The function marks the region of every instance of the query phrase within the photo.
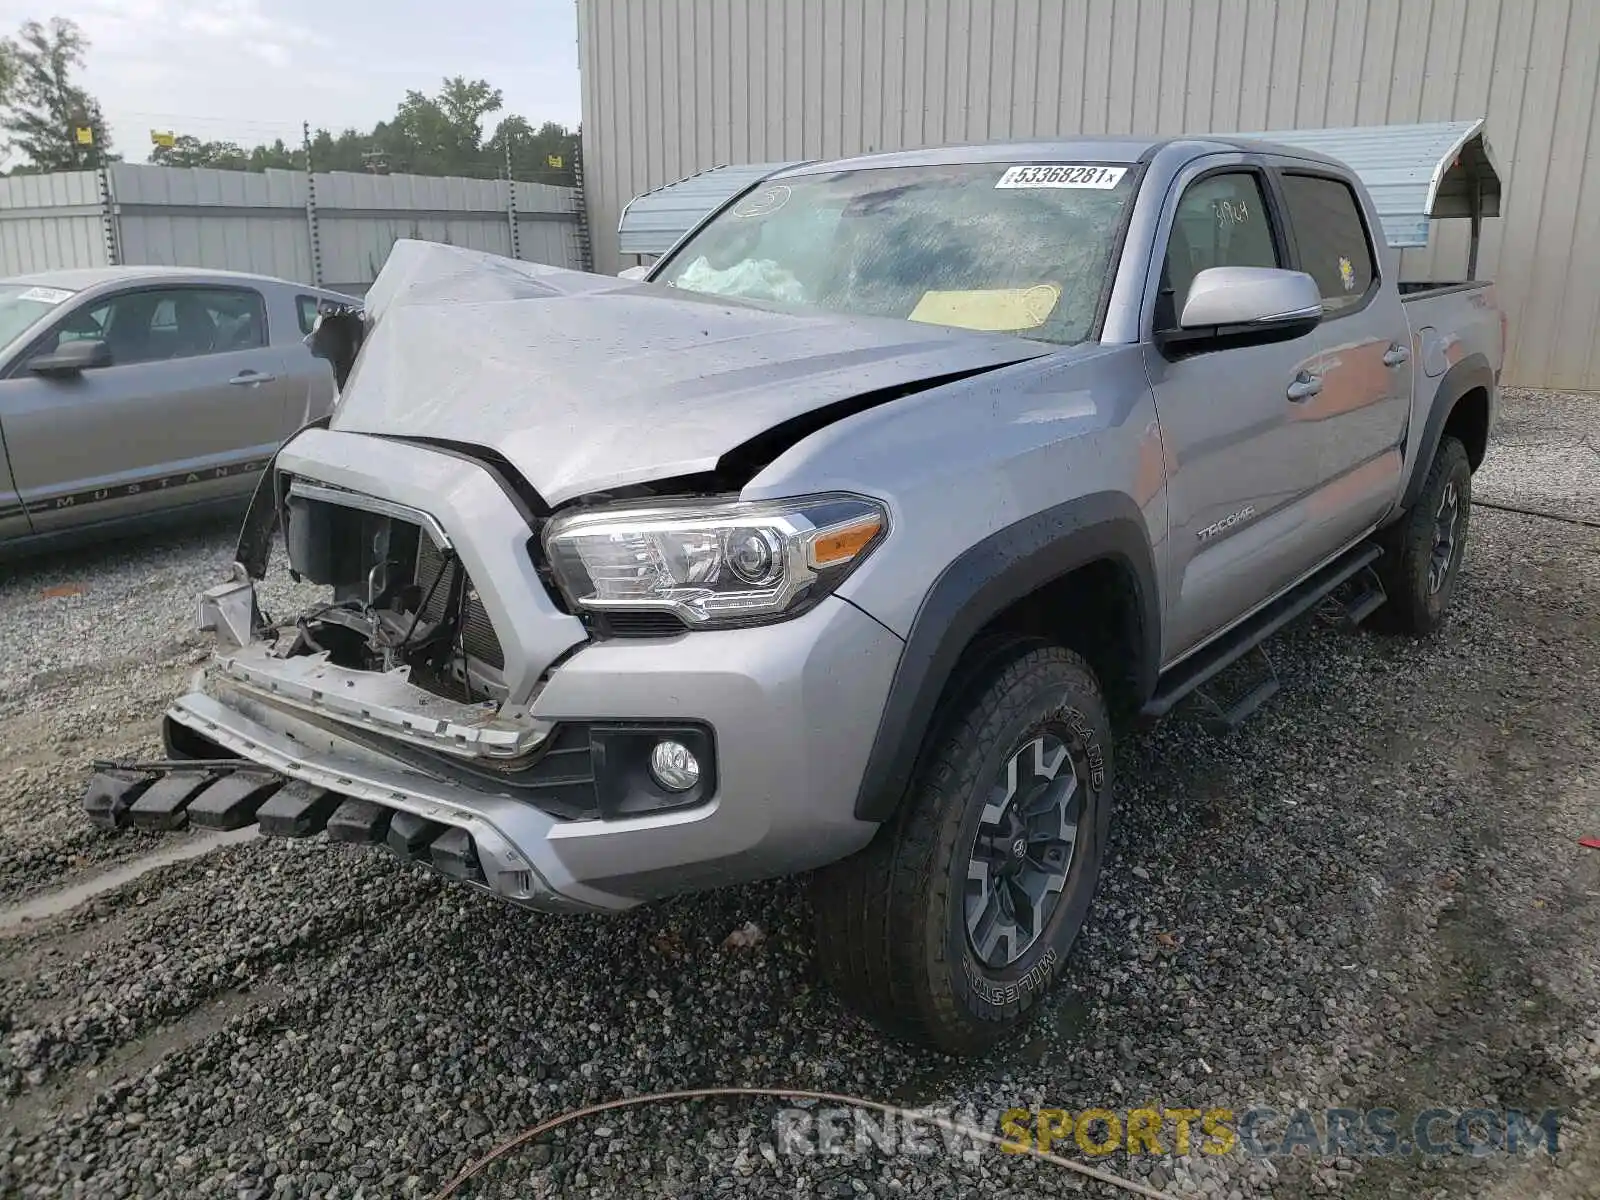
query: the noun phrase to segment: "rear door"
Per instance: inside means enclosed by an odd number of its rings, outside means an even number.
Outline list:
[[[16,488],[37,533],[151,511],[248,495],[256,475],[280,442],[286,404],[282,359],[268,344],[265,303],[259,291],[244,287],[186,286],[130,289],[84,301],[63,316],[17,361],[0,385]],[[27,360],[71,339],[103,339],[111,349],[112,365],[63,378],[29,372]]]
[[[1306,534],[1324,555],[1331,555],[1375,526],[1398,497],[1403,465],[1402,444],[1410,414],[1415,352],[1397,288],[1385,279],[1380,243],[1352,186],[1333,172],[1293,162],[1283,165],[1279,176],[1297,267],[1318,280],[1325,315],[1319,330],[1321,391],[1295,406],[1293,414],[1303,433],[1316,439],[1321,488],[1309,510]]]
[[[1316,445],[1297,428],[1295,395],[1313,379],[1321,349],[1314,333],[1291,340],[1169,357],[1148,337],[1144,347],[1168,464],[1167,653],[1169,664],[1286,587],[1314,566],[1314,556],[1297,535],[1306,500],[1315,490],[1318,468]],[[1287,267],[1288,242],[1268,171],[1250,155],[1220,155],[1204,158],[1180,175],[1168,197],[1158,244],[1165,247],[1159,286],[1150,309],[1150,332],[1175,327],[1192,280],[1203,269],[1220,266]]]

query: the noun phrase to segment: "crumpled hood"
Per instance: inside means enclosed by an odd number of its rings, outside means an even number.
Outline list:
[[[895,320],[790,313],[435,244],[401,240],[366,297],[369,329],[332,419],[332,428],[348,432],[446,440],[486,448],[506,458],[551,505],[593,491],[710,470],[723,454],[783,421],[866,393],[1038,357],[1053,348],[1010,336],[970,332]]]

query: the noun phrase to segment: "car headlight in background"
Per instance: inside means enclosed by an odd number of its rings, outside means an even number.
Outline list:
[[[797,615],[833,590],[888,533],[888,511],[878,502],[851,495],[833,494],[782,501],[596,509],[553,518],[543,533],[549,562],[572,603],[593,611],[650,611],[674,613],[692,628],[744,624]]]

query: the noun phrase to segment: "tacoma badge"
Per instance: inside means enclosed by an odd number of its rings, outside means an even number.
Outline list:
[[[1253,516],[1255,511],[1253,505],[1249,505],[1224,517],[1213,523],[1199,530],[1197,534],[1198,539],[1202,541],[1208,540],[1216,535]]]

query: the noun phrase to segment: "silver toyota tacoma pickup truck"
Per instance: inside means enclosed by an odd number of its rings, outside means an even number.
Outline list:
[[[444,246],[399,242],[361,311],[329,312],[318,330],[342,390],[331,418],[290,438],[263,479],[240,539],[234,576],[200,599],[215,654],[165,716],[166,760],[100,766],[85,805],[107,827],[245,826],[373,844],[532,909],[615,911],[670,894],[814,870],[817,955],[828,982],[891,1031],[953,1053],[979,1053],[1017,1025],[1051,987],[1089,910],[1113,814],[1117,733],[1191,696],[1217,725],[1237,724],[1274,686],[1260,643],[1312,607],[1422,635],[1444,621],[1463,564],[1472,482],[1493,425],[1506,326],[1487,283],[1403,289],[1366,189],[1341,163],[1272,143],[1209,139],[1068,141],[908,152],[805,165],[771,176],[710,214],[639,282],[565,271]],[[327,589],[315,608],[267,614],[257,594],[279,532],[294,576]]]

